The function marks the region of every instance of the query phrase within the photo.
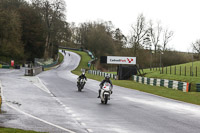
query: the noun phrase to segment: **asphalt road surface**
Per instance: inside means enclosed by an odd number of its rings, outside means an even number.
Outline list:
[[[77,76],[71,73],[70,71],[76,68],[81,58],[77,54],[70,52],[70,56],[66,53],[64,61],[59,67],[52,70],[43,72],[35,77],[30,77],[24,76],[24,69],[18,70],[12,70],[0,69],[0,85],[3,98],[2,112],[0,115],[0,127],[8,127],[55,133],[88,133],[92,132],[97,133],[172,133],[196,133],[200,132],[200,106],[195,105],[182,102],[165,98],[142,92],[117,86],[114,86],[111,98],[107,105],[101,104],[99,99],[97,98],[99,86],[99,82],[94,80],[89,79],[86,84],[82,92],[79,92],[76,86]]]

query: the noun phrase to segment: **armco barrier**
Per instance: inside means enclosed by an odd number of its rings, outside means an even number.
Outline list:
[[[197,83],[196,86],[196,91],[199,92],[200,92],[200,83]]]
[[[180,90],[184,92],[188,92],[189,90],[190,84],[187,82],[183,82],[171,80],[163,79],[150,78],[144,77],[133,75],[133,79],[136,83],[137,82],[145,84],[148,84],[154,86],[162,86],[168,88],[174,89],[176,90]],[[200,93],[200,84],[197,84],[196,87],[197,87],[197,91],[199,91]]]
[[[116,75],[109,73],[102,72],[98,70],[88,70],[88,74],[91,74],[105,77],[105,76],[109,75],[108,76],[113,79],[117,79],[117,75]]]
[[[2,69],[3,68],[9,69],[10,67],[10,65],[2,65]]]

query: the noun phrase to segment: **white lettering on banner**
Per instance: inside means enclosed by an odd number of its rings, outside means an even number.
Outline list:
[[[135,65],[136,63],[136,57],[127,57],[113,56],[107,56],[107,64],[130,64]]]

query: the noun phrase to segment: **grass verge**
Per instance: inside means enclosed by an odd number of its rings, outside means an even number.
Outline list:
[[[64,58],[63,54],[59,52],[59,57],[58,64],[62,63],[62,62]]]
[[[124,87],[141,91],[157,95],[173,99],[186,102],[195,104],[200,105],[200,93],[194,92],[190,92],[186,93],[178,90],[175,90],[163,87],[153,86],[142,84],[129,80],[112,80],[113,84],[116,85],[123,87]],[[81,60],[79,65],[72,73],[79,75],[81,72],[81,68],[87,68],[88,70],[87,63],[90,59],[91,58],[87,55],[88,54],[84,52],[69,50],[76,53],[80,55],[81,56]],[[101,81],[104,79],[103,77],[90,74],[87,74],[87,76],[88,78],[96,80]]]
[[[186,75],[186,76],[178,74],[176,75],[173,73],[169,74],[168,72],[168,74],[164,73],[165,74],[160,74],[160,71],[154,71],[156,70],[152,71],[154,70],[150,71],[149,69],[144,69],[145,77],[154,78],[164,79],[175,80],[180,81],[187,82],[191,83],[191,90],[189,91],[196,92],[196,84],[199,83],[200,83],[200,77]],[[186,64],[182,64],[183,67]],[[172,68],[174,67],[176,66],[172,66]],[[179,64],[178,66],[180,66]],[[169,69],[168,71],[170,71]]]
[[[0,133],[40,133],[42,132],[28,131],[23,130],[19,129],[7,128],[0,127]]]

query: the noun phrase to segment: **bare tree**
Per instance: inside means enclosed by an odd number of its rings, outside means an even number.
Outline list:
[[[166,29],[163,31],[163,51],[167,50],[166,49],[166,47],[172,37],[173,37],[174,33],[173,31],[168,31],[170,30]]]
[[[134,50],[134,55],[137,55],[137,51],[141,46],[142,48],[142,43],[143,39],[147,33],[149,31],[145,28],[147,27],[146,25],[145,18],[143,14],[140,14],[137,19],[137,21],[136,25],[132,25],[132,27],[133,31],[129,41],[131,44]]]
[[[197,39],[195,43],[192,43],[192,45],[194,52],[199,54],[200,56],[200,39],[198,39],[198,41]]]
[[[152,21],[150,21],[149,24],[150,27],[149,28],[151,41],[154,47],[155,55],[156,56],[158,46],[160,41],[160,37],[162,30],[162,28],[159,22],[158,22],[156,27],[155,28]]]

